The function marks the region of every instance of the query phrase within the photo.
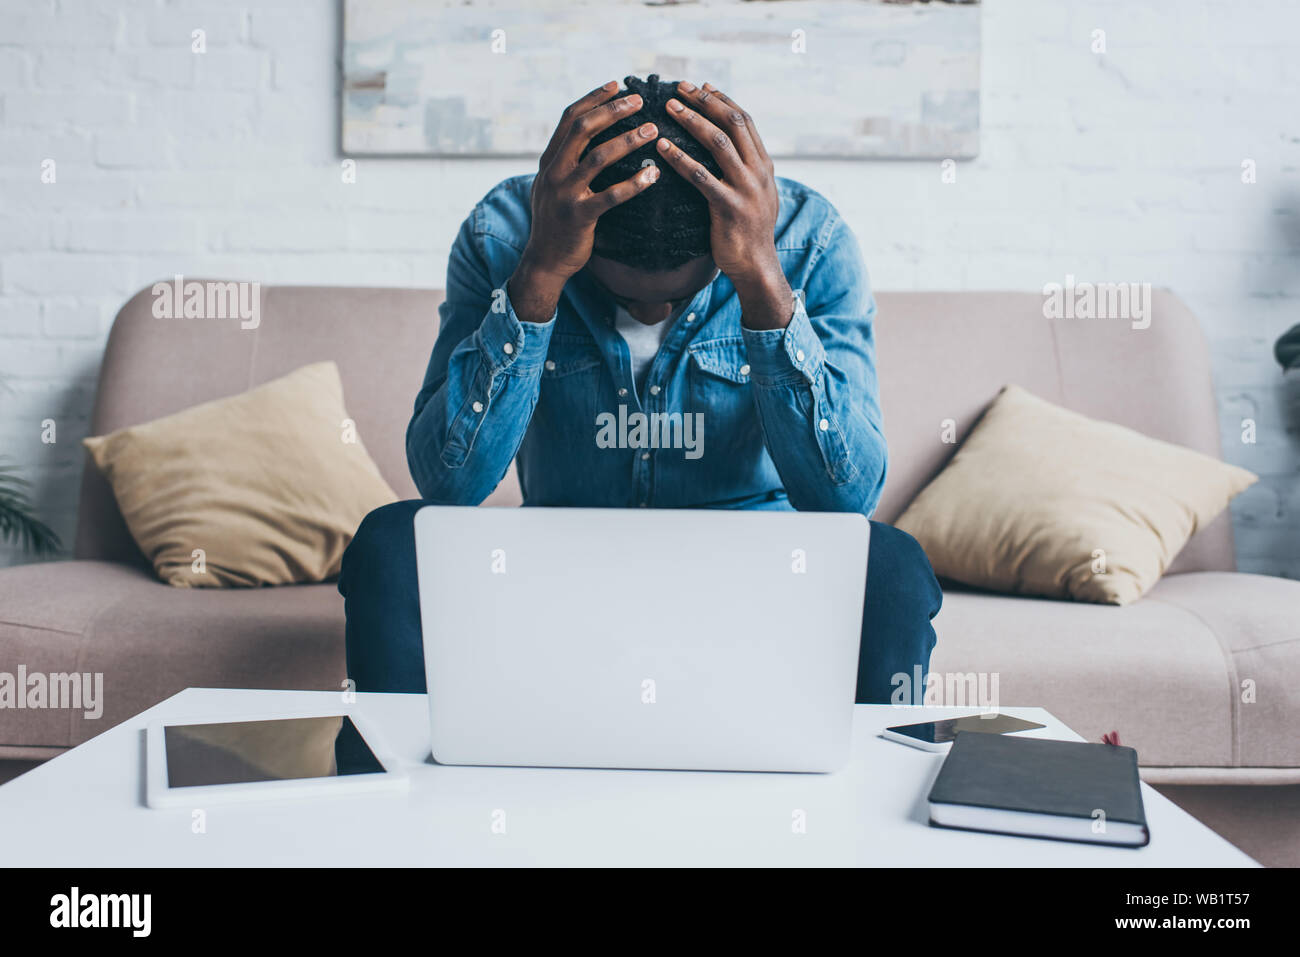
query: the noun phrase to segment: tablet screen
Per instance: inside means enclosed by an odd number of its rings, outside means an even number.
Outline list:
[[[331,777],[385,772],[349,716],[333,716],[170,726],[164,728],[168,786],[174,788]]]

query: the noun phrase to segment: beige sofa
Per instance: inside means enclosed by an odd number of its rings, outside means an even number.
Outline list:
[[[1196,535],[1149,597],[1124,609],[948,590],[932,667],[947,674],[997,674],[1001,704],[1045,706],[1090,740],[1112,729],[1139,751],[1147,778],[1164,783],[1294,783],[1300,781],[1300,649],[1300,582],[1235,573],[1231,525],[1226,515]],[[74,560],[0,570],[0,671],[103,672],[104,716],[88,721],[79,710],[0,711],[0,758],[41,758],[71,747],[189,685],[337,689],[344,676],[342,601],[331,584],[234,591],[180,590],[156,583],[126,530],[106,482],[89,466],[84,478]],[[1219,455],[1219,428],[1205,345],[1196,318],[1169,292],[1155,295],[1151,327],[1141,331],[1115,320],[1047,320],[1040,295],[1012,293],[899,293],[879,295],[879,363],[890,458],[889,480],[877,518],[893,520],[956,447],[941,440],[948,418],[962,436],[1002,385],[1013,381],[1049,400],[1207,453]],[[259,329],[241,330],[237,321],[154,319],[148,288],[129,301],[117,316],[104,359],[91,429],[98,434],[238,392],[315,360],[334,359],[341,369],[348,407],[370,452],[400,495],[415,495],[404,461],[403,432],[437,328],[436,291],[332,288],[265,288]],[[510,477],[489,504],[516,504],[518,490]]]

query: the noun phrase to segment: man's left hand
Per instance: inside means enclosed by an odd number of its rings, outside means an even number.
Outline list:
[[[704,195],[710,207],[712,256],[716,265],[732,282],[740,296],[744,325],[757,329],[784,328],[793,314],[793,296],[776,254],[774,232],[780,206],[773,165],[749,114],[707,82],[702,88],[680,81],[677,88],[681,99],[673,98],[666,104],[671,115],[713,154],[722,172],[721,180],[666,138],[658,139],[659,154]]]

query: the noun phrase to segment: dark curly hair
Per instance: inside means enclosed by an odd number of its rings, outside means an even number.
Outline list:
[[[701,192],[661,158],[656,146],[659,137],[667,138],[720,179],[721,171],[711,153],[670,115],[665,104],[669,98],[677,95],[676,81],[662,81],[656,73],[643,80],[634,76],[625,77],[622,95],[641,94],[643,108],[596,135],[583,153],[648,121],[658,126],[657,138],[602,170],[593,180],[590,187],[595,192],[635,175],[648,158],[662,171],[658,181],[628,201],[609,210],[598,219],[595,229],[594,254],[646,271],[659,272],[670,270],[710,252],[710,222],[708,206]]]

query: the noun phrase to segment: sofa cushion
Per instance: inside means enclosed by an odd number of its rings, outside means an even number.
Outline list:
[[[0,574],[0,671],[14,676],[21,665],[28,674],[103,673],[103,714],[89,719],[82,708],[5,710],[0,724],[0,747],[72,747],[190,686],[338,690],[345,676],[342,599],[332,583],[257,590],[176,589],[155,580],[147,570],[106,562],[74,561],[13,567]]]
[[[1197,529],[1205,526],[1226,509],[1231,499],[1258,479],[1253,473],[1190,449],[1163,442],[1116,424],[1093,419],[1043,400],[1014,384],[1003,389],[947,466],[914,500],[895,524],[918,539],[941,577],[996,591],[1124,605],[1149,591]]]
[[[112,485],[120,511],[141,551],[150,559],[160,579],[174,586],[207,588],[323,582],[339,574],[343,550],[366,513],[397,499],[366,450],[346,410],[338,367],[331,361],[308,365],[266,384],[145,423],[83,440],[96,464]]]
[[[262,384],[310,363],[332,360],[338,364],[349,413],[370,454],[399,499],[417,495],[406,464],[405,429],[436,338],[441,294],[431,290],[337,287],[261,287],[260,325],[245,330],[240,322],[178,320],[155,317],[151,283],[125,303],[114,321],[102,362],[91,424],[92,434],[100,435],[149,421]],[[146,565],[124,523],[109,485],[95,467],[83,470],[75,557]]]
[[[1291,732],[1300,718],[1300,640],[1292,622],[1300,601],[1300,581],[1228,572],[1206,572],[1166,576],[1142,599],[1128,606],[1107,606],[1012,597],[950,588],[935,624],[939,640],[930,667],[942,675],[997,674],[999,705],[1045,707],[1088,740],[1098,741],[1106,731],[1118,731],[1122,743],[1136,748],[1144,767],[1300,767],[1300,738]],[[1253,702],[1243,699],[1242,680],[1253,680]]]
[[[1219,639],[1225,670],[1225,694],[1235,726],[1233,765],[1253,767],[1300,767],[1300,632],[1295,621],[1300,608],[1300,582],[1263,575],[1202,573],[1174,576],[1165,579],[1149,596],[1195,618]]]

